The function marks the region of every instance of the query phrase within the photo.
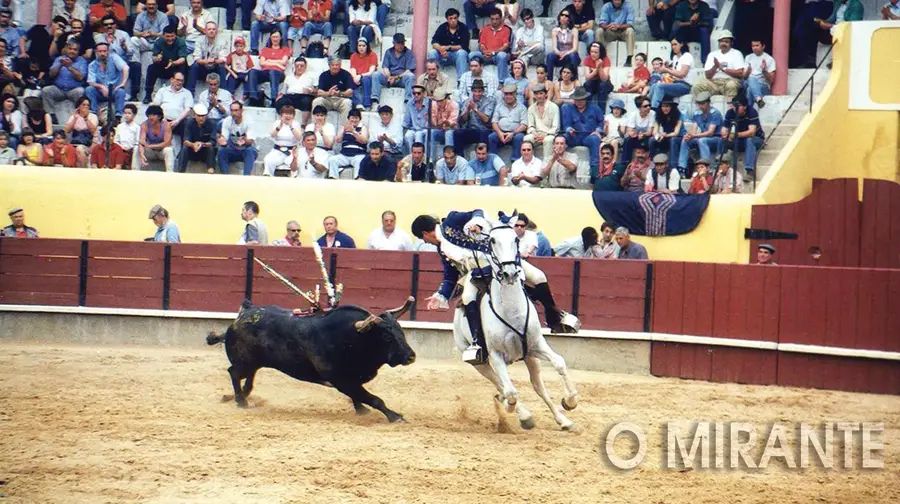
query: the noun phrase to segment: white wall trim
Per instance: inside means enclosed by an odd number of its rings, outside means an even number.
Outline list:
[[[648,333],[617,331],[582,330],[576,335],[555,335],[555,337],[568,337],[613,340],[638,341],[703,345],[821,355],[900,361],[900,352],[848,348],[728,338],[660,333]],[[80,315],[127,316],[189,319],[230,320],[236,318],[237,313],[219,312],[139,309],[30,305],[0,305],[0,312],[22,313],[75,314]],[[452,331],[452,324],[442,322],[404,321],[400,325],[406,329]],[[548,328],[543,328],[544,334],[551,334]]]
[[[877,103],[872,100],[870,93],[870,73],[872,40],[875,32],[881,29],[900,29],[900,25],[895,21],[859,21],[850,24],[850,41],[851,45],[849,67],[849,94],[848,109],[853,110],[900,110],[900,103]]]

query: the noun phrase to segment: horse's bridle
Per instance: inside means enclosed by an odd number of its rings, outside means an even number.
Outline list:
[[[516,235],[516,255],[514,260],[508,261],[500,261],[494,252],[493,248],[489,241],[489,248],[490,260],[495,267],[492,273],[495,279],[499,281],[501,280],[500,275],[504,266],[513,265],[518,268],[521,267],[521,255],[519,251],[519,237]],[[507,224],[503,225],[492,228],[491,232],[487,233],[482,232],[481,234],[489,238],[491,233],[495,230],[502,229],[514,229]]]

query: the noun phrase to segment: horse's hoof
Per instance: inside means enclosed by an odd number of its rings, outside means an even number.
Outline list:
[[[389,419],[390,424],[391,423],[407,423],[407,420],[403,417],[399,415],[394,418]]]
[[[522,429],[526,430],[530,430],[534,428],[535,426],[535,422],[533,418],[534,417],[530,417],[525,419],[520,419],[520,425]]]
[[[561,425],[561,429],[564,431],[569,432],[576,432],[577,430],[577,425],[572,422],[569,422],[569,423]]]
[[[577,401],[573,401],[575,405],[569,406],[570,405],[566,402],[566,398],[562,398],[561,401],[561,405],[566,411],[570,411],[574,410],[577,406]]]
[[[236,403],[239,408],[246,409],[249,407],[247,402],[245,401],[237,401]]]

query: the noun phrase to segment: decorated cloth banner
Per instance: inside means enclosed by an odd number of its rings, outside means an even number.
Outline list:
[[[614,222],[616,226],[623,226],[629,229],[630,234],[648,236],[671,236],[689,233],[697,227],[709,203],[710,194],[694,195],[652,193],[638,193],[623,191],[594,191],[592,197],[596,208],[604,220]]]

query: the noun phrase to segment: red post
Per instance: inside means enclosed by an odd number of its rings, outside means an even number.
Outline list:
[[[37,17],[37,24],[48,25],[52,22],[53,0],[38,0]]]
[[[772,94],[777,95],[783,95],[787,93],[787,86],[789,59],[790,39],[790,20],[791,0],[775,0],[774,13],[773,46],[772,50],[777,69],[775,82],[772,90]]]
[[[412,38],[412,47],[416,62],[416,75],[424,74],[426,57],[429,47],[428,28],[429,22],[430,0],[415,0],[414,4]]]

